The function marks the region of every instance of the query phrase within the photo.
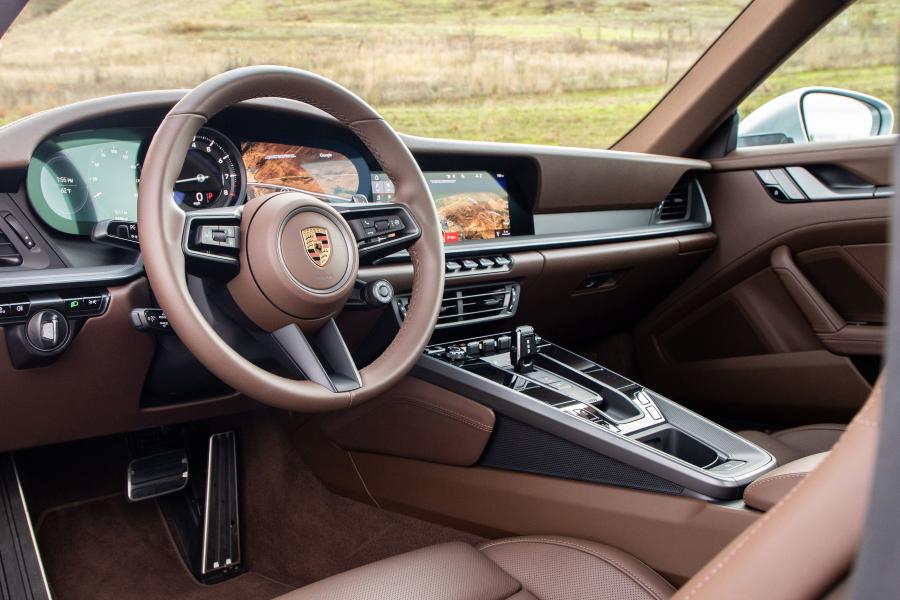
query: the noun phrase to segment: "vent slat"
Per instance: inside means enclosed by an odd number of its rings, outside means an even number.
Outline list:
[[[470,321],[484,321],[509,317],[514,314],[520,287],[516,284],[509,283],[500,285],[492,284],[467,288],[445,290],[437,321],[440,327],[450,327],[464,324]],[[408,301],[400,297],[399,304],[401,316],[405,316],[404,307]]]
[[[691,191],[691,187],[696,178],[692,177],[684,177],[678,181],[658,207],[658,218],[662,221],[670,221],[681,220],[687,218],[689,209],[689,199]]]

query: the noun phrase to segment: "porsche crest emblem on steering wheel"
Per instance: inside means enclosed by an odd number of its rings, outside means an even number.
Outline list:
[[[309,227],[301,229],[301,235],[310,260],[318,267],[325,267],[330,259],[331,253],[331,247],[328,230],[323,227]]]

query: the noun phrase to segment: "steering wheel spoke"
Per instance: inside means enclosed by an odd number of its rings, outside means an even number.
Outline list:
[[[272,346],[279,361],[294,374],[319,384],[331,392],[347,392],[361,388],[361,378],[352,357],[334,320],[330,318],[323,327],[311,337],[307,337],[296,323],[287,325],[271,333]]]
[[[187,272],[200,277],[227,281],[237,275],[240,267],[239,257],[241,240],[240,229],[242,207],[226,207],[193,211],[185,213],[185,219],[182,242]]]
[[[422,232],[412,213],[404,204],[370,204],[368,205],[335,205],[337,209],[347,221],[356,239],[361,264],[370,264],[378,259],[408,248],[421,237]]]

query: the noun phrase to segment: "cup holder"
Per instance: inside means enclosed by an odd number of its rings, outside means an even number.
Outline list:
[[[670,426],[667,426],[635,439],[647,445],[702,469],[706,469],[715,466],[721,459],[718,453],[712,448],[680,430]]]

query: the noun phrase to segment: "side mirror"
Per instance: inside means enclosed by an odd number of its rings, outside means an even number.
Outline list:
[[[890,106],[880,99],[861,93],[836,88],[811,87],[798,89],[778,97],[759,107],[739,124],[738,147],[855,139],[888,134],[892,132],[894,115]]]

